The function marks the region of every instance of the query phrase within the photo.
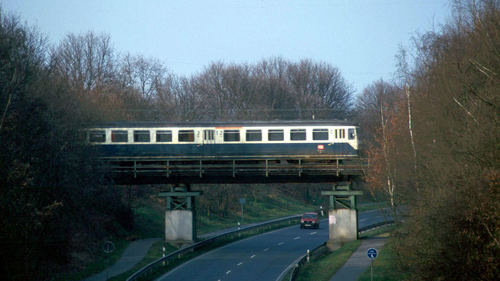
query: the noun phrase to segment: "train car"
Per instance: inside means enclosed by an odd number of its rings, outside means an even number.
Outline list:
[[[354,124],[343,121],[313,121],[256,121],[234,122],[118,122],[97,124],[88,128],[88,142],[93,146],[100,157],[158,157],[176,159],[212,159],[235,158],[256,159],[271,158],[298,158],[353,157],[358,155],[358,147],[357,128]]]

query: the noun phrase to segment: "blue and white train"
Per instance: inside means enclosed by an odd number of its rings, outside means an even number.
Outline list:
[[[234,122],[119,122],[94,125],[88,129],[88,141],[96,150],[100,157],[112,158],[117,157],[188,159],[214,159],[235,158],[252,159],[275,158],[324,158],[353,157],[358,155],[358,147],[357,128],[354,124],[343,121],[316,121],[256,121]]]

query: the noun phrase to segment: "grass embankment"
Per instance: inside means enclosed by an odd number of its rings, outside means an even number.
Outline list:
[[[146,255],[143,260],[133,267],[132,269],[117,276],[110,278],[109,281],[116,281],[125,280],[131,275],[143,267],[156,260],[163,255],[163,247],[165,247],[165,255],[178,249],[168,244],[163,241],[159,241],[154,243],[148,251]]]
[[[409,276],[406,275],[400,271],[397,267],[397,257],[393,248],[393,244],[390,240],[383,248],[379,250],[379,254],[373,263],[373,280],[376,281],[390,281],[409,280]],[[361,276],[357,281],[371,281],[370,271],[369,267]]]
[[[115,250],[111,253],[107,254],[102,251],[101,252],[99,247],[97,252],[94,257],[94,261],[86,265],[84,269],[78,272],[75,272],[63,274],[59,274],[51,278],[50,280],[55,281],[78,281],[97,273],[101,272],[107,268],[113,265],[121,256],[126,248],[129,244],[129,241],[128,241],[122,239],[114,241]]]
[[[307,281],[311,280],[322,281],[326,281],[330,280],[331,276],[345,263],[352,254],[359,246],[361,242],[358,240],[349,242],[344,245],[340,248],[331,253],[327,253],[323,255],[314,257],[311,258],[310,263],[304,265],[299,271],[296,281]]]
[[[315,280],[322,281],[329,281],[336,271],[340,269],[359,246],[361,244],[361,240],[357,240],[345,244],[339,249],[332,252],[328,252],[322,255],[312,257],[310,262],[302,267],[299,271],[296,280],[299,281]],[[394,226],[384,226],[371,231],[366,232],[359,238],[376,237],[389,237],[391,232],[395,230]],[[388,263],[395,258],[391,254],[388,258],[385,248],[380,252],[384,251],[384,259],[389,258]],[[373,279],[376,280],[401,280],[399,279],[384,279],[381,276],[380,279]],[[364,281],[369,280],[370,276],[368,270],[368,279],[363,279]],[[393,268],[389,268],[388,271],[395,269]],[[395,276],[398,276],[394,273]]]
[[[231,227],[237,226],[238,221],[243,225],[246,224],[259,222],[301,213],[315,210],[315,206],[306,204],[297,200],[281,196],[269,196],[260,198],[256,201],[249,201],[244,205],[243,218],[241,216],[241,211],[227,215],[226,217],[211,216],[207,216],[204,213],[198,212],[197,217],[197,222],[198,234],[203,234]]]

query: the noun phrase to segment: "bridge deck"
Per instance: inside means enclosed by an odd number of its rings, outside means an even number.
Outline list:
[[[367,159],[355,157],[291,157],[247,158],[243,157],[221,158],[179,158],[139,157],[101,158],[106,164],[115,182],[119,184],[143,184],[166,183],[259,183],[286,182],[333,182],[347,176],[362,176],[368,165]]]

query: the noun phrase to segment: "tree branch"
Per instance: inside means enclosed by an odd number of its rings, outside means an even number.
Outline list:
[[[453,96],[453,100],[468,114],[478,125],[480,124],[468,110],[454,97]]]
[[[10,104],[12,96],[12,94],[9,94],[8,100],[3,113],[2,118],[0,122],[0,130],[1,130],[8,110],[8,108]]]

